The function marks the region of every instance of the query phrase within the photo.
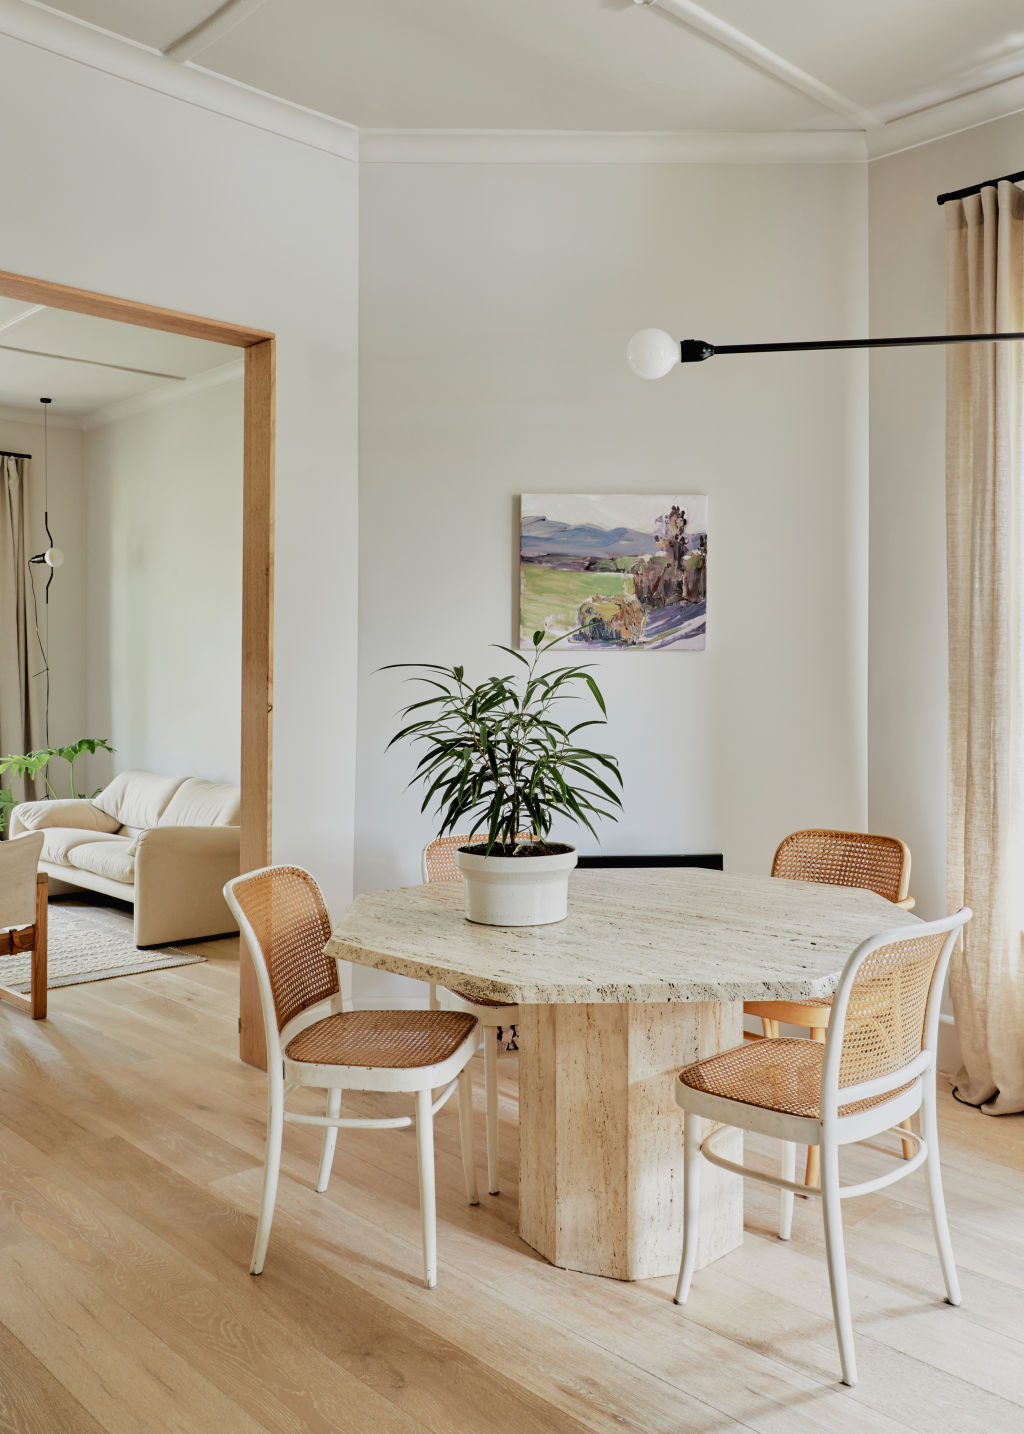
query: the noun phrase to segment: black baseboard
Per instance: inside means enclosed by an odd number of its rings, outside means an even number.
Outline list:
[[[720,871],[724,869],[723,854],[666,854],[662,853],[646,855],[631,854],[615,855],[604,854],[578,857],[578,869],[657,868],[672,868],[681,867],[700,868]]]

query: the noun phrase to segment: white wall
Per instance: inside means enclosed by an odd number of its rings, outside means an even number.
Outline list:
[[[179,396],[91,428],[86,435],[88,514],[88,724],[90,732],[109,737],[116,750],[115,758],[97,756],[92,769],[98,782],[117,771],[133,767],[238,783],[240,748],[242,460],[243,394],[240,372],[232,381]]]
[[[351,877],[355,699],[356,509],[357,175],[355,165],[318,148],[175,98],[24,43],[0,38],[0,125],[18,141],[5,146],[2,164],[4,195],[0,226],[3,268],[273,331],[278,335],[276,654],[274,820],[276,856],[313,867],[335,908],[347,900]],[[328,562],[310,555],[327,542]]]
[[[412,769],[408,751],[383,755],[402,691],[394,674],[372,675],[382,663],[406,660],[460,661],[481,675],[496,661],[486,644],[511,640],[516,619],[516,495],[523,492],[706,492],[710,499],[708,647],[706,653],[616,653],[597,658],[612,720],[604,740],[622,759],[626,814],[604,837],[605,851],[722,851],[731,870],[766,871],[780,835],[806,824],[863,826],[866,820],[866,670],[867,586],[866,361],[858,355],[719,358],[647,385],[628,372],[623,352],[630,333],[648,324],[721,343],[859,333],[866,328],[865,178],[860,166],[414,165],[363,163],[361,194],[360,492],[360,697],[356,885],[363,888],[418,880],[418,848],[435,830],[404,785]]]
[[[40,629],[50,666],[50,741],[61,745],[87,734],[85,696],[85,593],[86,559],[84,538],[86,513],[83,438],[80,427],[65,427],[49,422],[49,507],[51,532],[65,555],[64,565],[54,574],[49,603],[43,600],[49,568],[34,567]],[[44,523],[45,502],[42,422],[33,411],[20,415],[13,409],[0,414],[0,449],[32,454],[32,462],[27,466],[34,554],[47,547]],[[32,648],[40,687],[45,685],[39,648]],[[66,767],[55,765],[59,791],[64,795]]]

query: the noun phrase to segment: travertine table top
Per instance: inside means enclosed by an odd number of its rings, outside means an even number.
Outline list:
[[[468,995],[528,1004],[798,999],[831,994],[846,959],[861,941],[884,930],[915,925],[918,918],[865,890],[685,868],[574,871],[570,879],[569,917],[549,926],[502,928],[471,924],[465,918],[462,880],[361,894],[335,929],[326,950],[336,958],[459,989]]]

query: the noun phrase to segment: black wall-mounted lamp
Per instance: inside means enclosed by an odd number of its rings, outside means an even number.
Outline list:
[[[649,328],[634,334],[627,347],[627,360],[634,373],[643,378],[651,380],[663,377],[677,365],[698,362],[720,355],[876,348],[1024,340],[1024,332],[915,336],[867,339],[716,345],[697,339],[676,340],[664,330]]]

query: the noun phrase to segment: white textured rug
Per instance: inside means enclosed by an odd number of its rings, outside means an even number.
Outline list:
[[[48,916],[48,985],[50,989],[203,962],[205,957],[171,947],[143,950],[134,945],[130,918],[122,911],[110,908],[65,907],[51,900]],[[0,985],[26,993],[30,990],[30,954],[0,957]]]

